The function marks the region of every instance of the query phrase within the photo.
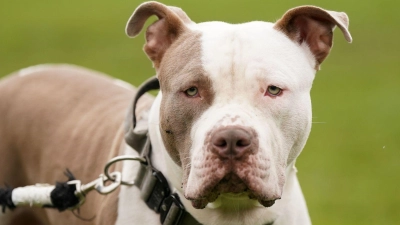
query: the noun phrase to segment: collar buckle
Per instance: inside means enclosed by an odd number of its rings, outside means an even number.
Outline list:
[[[171,192],[167,181],[163,174],[152,167],[144,163],[141,163],[140,171],[136,180],[135,181],[135,185],[138,186],[141,191],[141,197],[145,202],[149,208],[160,214],[160,220],[163,225],[172,225],[195,224],[199,224],[196,222],[184,222],[189,219],[193,217],[185,215],[187,214],[183,205],[180,201],[178,194],[176,193],[171,194]]]
[[[179,199],[179,196],[175,193],[170,195],[163,201],[163,202],[160,209],[160,219],[163,225],[180,225],[184,216],[185,212],[184,206],[182,204]]]

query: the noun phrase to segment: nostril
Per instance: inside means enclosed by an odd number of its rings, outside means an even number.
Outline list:
[[[215,140],[213,144],[218,147],[223,148],[227,146],[227,141],[223,138],[217,138],[219,139]]]
[[[246,147],[250,145],[251,143],[250,139],[240,139],[236,142],[236,146],[239,147]]]

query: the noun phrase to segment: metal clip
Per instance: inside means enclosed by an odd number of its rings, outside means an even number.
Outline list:
[[[75,185],[76,187],[75,195],[79,198],[80,201],[77,206],[73,207],[72,209],[78,208],[80,206],[85,202],[85,197],[90,191],[95,190],[99,193],[104,195],[108,194],[112,192],[121,185],[126,185],[131,186],[135,183],[132,181],[123,181],[121,172],[116,171],[111,173],[108,171],[110,166],[117,162],[127,160],[139,161],[141,163],[146,163],[146,159],[142,157],[138,157],[127,155],[118,156],[110,160],[106,165],[104,169],[104,174],[100,174],[98,178],[86,184],[82,184],[81,180],[73,180],[66,183],[70,185]],[[106,185],[107,182],[111,182],[111,184]]]
[[[122,180],[122,176],[120,172],[115,171],[110,174],[111,178],[113,178],[113,180],[109,180],[107,177],[102,174],[99,176],[102,178],[102,182],[99,182],[96,186],[95,184],[95,188],[99,193],[104,195],[112,192],[121,185]],[[104,185],[106,184],[104,183],[108,181],[112,181],[112,183],[108,185]]]
[[[107,194],[113,191],[121,184],[122,176],[120,172],[113,172],[109,175],[114,179],[112,181],[102,174],[100,174],[99,178],[93,181],[83,185],[80,185],[79,188],[77,186],[77,193],[78,193],[84,196],[90,191],[95,189],[98,193],[103,194]],[[109,185],[105,185],[106,181],[107,183],[109,181],[113,182]]]
[[[70,181],[67,184],[76,186],[76,189],[75,194],[80,200],[79,204],[75,207],[73,208],[76,208],[81,205],[85,202],[85,198],[88,193],[93,190],[95,190],[99,193],[104,195],[108,194],[112,192],[121,185],[122,178],[122,174],[121,173],[116,171],[111,173],[110,176],[113,180],[112,181],[102,174],[100,174],[99,178],[96,179],[86,184],[82,184],[80,180],[76,180]],[[108,182],[111,181],[112,183],[106,186],[106,182]]]

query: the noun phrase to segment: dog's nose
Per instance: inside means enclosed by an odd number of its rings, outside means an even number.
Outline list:
[[[226,159],[231,158],[239,159],[245,155],[252,151],[252,138],[251,133],[244,128],[238,127],[228,127],[223,129],[222,129],[215,132],[212,138],[212,143],[214,152],[219,155],[222,159]]]

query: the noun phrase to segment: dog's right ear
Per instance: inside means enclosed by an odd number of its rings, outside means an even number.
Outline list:
[[[165,5],[157,2],[152,1],[150,2],[146,2],[138,6],[128,21],[126,27],[126,34],[130,37],[135,37],[139,34],[148,18],[154,15],[158,17],[158,20],[148,27],[146,33],[146,43],[144,46],[144,51],[153,63],[156,70],[158,69],[164,54],[170,46],[177,38],[180,35],[187,30],[189,24],[193,23],[182,9]]]
[[[274,27],[286,34],[289,38],[298,43],[301,44],[305,42],[315,57],[316,61],[316,69],[318,70],[320,65],[328,55],[331,49],[333,42],[333,30],[337,25],[343,33],[345,38],[348,42],[352,42],[352,38],[350,32],[348,31],[349,21],[347,14],[343,12],[338,12],[326,10],[315,6],[301,6],[288,10],[283,16],[283,17],[276,22]]]

